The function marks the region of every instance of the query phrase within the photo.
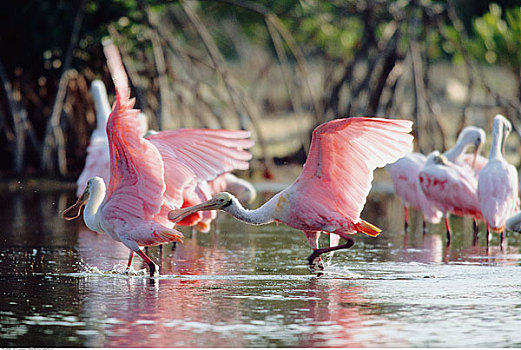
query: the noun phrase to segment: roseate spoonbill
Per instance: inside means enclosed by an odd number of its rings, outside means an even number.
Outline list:
[[[417,210],[421,211],[423,216],[423,229],[425,232],[425,222],[428,221],[432,223],[439,223],[443,214],[438,208],[434,202],[430,201],[419,187],[418,178],[420,171],[424,168],[427,157],[421,153],[413,152],[401,158],[397,161],[386,166],[386,169],[390,174],[396,194],[401,200],[404,207],[405,231],[408,229],[408,206],[412,207]]]
[[[251,154],[243,149],[252,146],[252,140],[244,139],[250,135],[248,131],[190,129],[158,132],[147,139],[142,138],[137,121],[139,110],[133,108],[135,99],[130,99],[128,80],[116,48],[112,44],[104,47],[116,90],[115,102],[107,123],[107,130],[110,160],[110,180],[107,190],[103,180],[98,177],[91,178],[82,194],[76,203],[64,211],[63,218],[73,219],[79,216],[81,208],[85,204],[84,221],[88,228],[99,233],[106,233],[114,239],[121,242],[130,249],[129,268],[135,252],[148,264],[151,277],[158,273],[158,267],[139,247],[172,242],[181,242],[183,234],[173,228],[173,223],[167,219],[167,214],[170,210],[180,208],[183,202],[183,192],[186,188],[197,185],[196,179],[212,179],[222,173],[237,169],[247,169]]]
[[[426,165],[419,175],[420,186],[426,197],[435,202],[444,214],[445,224],[447,235],[447,246],[450,245],[451,233],[448,215],[453,214],[461,216],[470,215],[476,220],[482,219],[477,196],[477,180],[474,173],[465,168],[450,161],[436,150],[427,157]]]
[[[477,174],[471,167],[476,164],[477,155],[486,138],[485,130],[472,126],[467,126],[461,132],[454,147],[441,154],[437,151],[431,152],[424,167],[420,172],[419,176],[420,188],[428,199],[435,203],[438,208],[443,212],[447,236],[447,245],[450,245],[451,228],[448,217],[450,213],[462,216],[471,215],[474,219],[474,234],[477,235],[477,220],[481,218],[477,196]],[[474,148],[474,153],[471,158],[465,156],[465,152],[472,144]],[[460,194],[466,198],[459,198]]]
[[[411,151],[413,136],[409,134],[412,125],[412,121],[374,118],[350,118],[333,120],[317,127],[313,132],[308,158],[300,175],[292,185],[274,196],[262,206],[254,210],[244,209],[238,200],[231,194],[224,192],[218,194],[208,201],[192,207],[169,212],[169,218],[175,222],[196,211],[220,209],[249,224],[263,224],[275,221],[284,223],[289,226],[303,231],[313,251],[308,260],[311,267],[317,258],[318,267],[323,267],[320,257],[322,253],[350,247],[355,243],[349,234],[364,233],[370,236],[377,236],[382,230],[359,217],[371,187],[374,169],[394,161]],[[320,232],[333,233],[347,240],[346,244],[318,249],[318,239]]]
[[[487,226],[487,244],[489,230],[501,233],[501,246],[502,244],[505,226],[507,219],[513,215],[517,206],[518,194],[518,176],[516,168],[505,160],[503,156],[505,141],[512,129],[511,123],[503,116],[498,114],[494,117],[492,136],[492,141],[488,161],[479,174],[478,181],[478,195],[480,208]]]

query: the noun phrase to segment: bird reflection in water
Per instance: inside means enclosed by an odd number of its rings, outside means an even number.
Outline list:
[[[356,281],[350,282],[344,279],[330,278],[313,278],[301,288],[307,289],[307,311],[302,311],[298,318],[308,319],[310,330],[300,336],[299,347],[372,347],[384,344],[400,347],[404,347],[408,344],[406,339],[393,338],[391,329],[387,329],[385,333],[379,333],[378,329],[383,329],[374,326],[387,321],[378,315],[386,314],[385,307],[364,296],[367,292],[366,288],[356,283]],[[372,328],[371,337],[361,336],[369,334],[365,328]]]
[[[156,279],[154,285],[149,285],[145,279],[137,278],[116,279],[117,283],[109,284],[102,281],[98,283],[91,281],[87,282],[83,306],[85,318],[99,320],[99,324],[92,326],[99,331],[87,333],[85,346],[92,347],[233,347],[246,347],[245,339],[231,327],[227,327],[226,332],[221,331],[224,324],[232,324],[241,317],[241,308],[238,300],[228,299],[215,302],[212,298],[212,290],[224,287],[225,281],[214,281],[163,279]]]

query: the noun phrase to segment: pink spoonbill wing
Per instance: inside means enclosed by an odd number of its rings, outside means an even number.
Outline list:
[[[196,177],[201,180],[208,181],[212,180],[222,173],[231,171],[237,169],[243,170],[248,169],[249,165],[248,161],[252,158],[251,153],[243,149],[253,146],[254,141],[246,138],[250,136],[250,131],[217,130],[211,129],[179,129],[177,130],[169,130],[149,136],[148,139],[155,145],[159,144],[163,147],[168,147],[172,152],[173,157],[180,162],[193,171]]]
[[[139,125],[139,110],[133,109],[135,100],[130,98],[130,91],[126,74],[118,52],[114,45],[105,45],[104,49],[108,65],[112,75],[116,91],[115,102],[107,123],[107,133],[109,141],[109,151],[111,162],[111,177],[108,185],[105,205],[115,205],[122,211],[130,212],[143,218],[149,218],[160,212],[162,206],[165,189],[163,161],[159,152],[149,141],[141,137],[141,131]]]
[[[314,206],[313,211],[318,213],[331,212],[341,213],[354,220],[358,219],[362,210],[371,187],[374,169],[394,161],[412,151],[412,144],[413,136],[409,134],[412,127],[412,122],[407,120],[395,120],[376,118],[350,118],[335,120],[324,124],[316,128],[313,132],[309,155],[302,172],[295,184],[299,183],[298,190],[301,198],[307,198],[306,206]]]

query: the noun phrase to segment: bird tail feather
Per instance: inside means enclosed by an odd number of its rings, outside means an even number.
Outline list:
[[[156,231],[155,233],[166,242],[170,242],[174,241],[176,242],[183,243],[183,234],[180,232],[176,230],[159,230],[161,231]]]
[[[364,220],[359,220],[361,221],[355,224],[355,229],[359,232],[363,233],[372,237],[376,237],[377,236],[381,233],[381,229],[370,223]]]

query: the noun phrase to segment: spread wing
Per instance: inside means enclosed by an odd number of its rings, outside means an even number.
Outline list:
[[[308,205],[317,206],[316,210],[322,212],[326,208],[342,214],[353,219],[358,218],[362,210],[371,187],[374,169],[395,161],[406,154],[411,152],[413,136],[409,134],[412,127],[412,121],[374,118],[351,118],[333,120],[316,128],[313,132],[309,154],[302,173],[296,181],[299,185],[300,194],[307,198]]]
[[[164,131],[148,136],[148,140],[155,145],[161,145],[161,155],[168,149],[170,156],[169,158],[182,164],[193,173],[197,181],[208,181],[212,180],[223,173],[238,169],[243,170],[248,169],[250,160],[252,156],[250,152],[244,150],[254,145],[254,141],[249,139],[250,133],[246,131],[220,130],[208,129],[179,129]],[[171,176],[167,172],[166,177]]]
[[[119,210],[143,217],[149,217],[159,212],[163,201],[163,195],[165,190],[163,162],[161,156],[155,146],[141,136],[138,118],[139,110],[134,109],[134,99],[130,99],[130,93],[127,77],[117,49],[112,43],[104,44],[104,49],[108,65],[112,75],[116,90],[115,102],[107,123],[107,131],[109,148],[111,176],[107,190],[106,205],[114,205]]]

